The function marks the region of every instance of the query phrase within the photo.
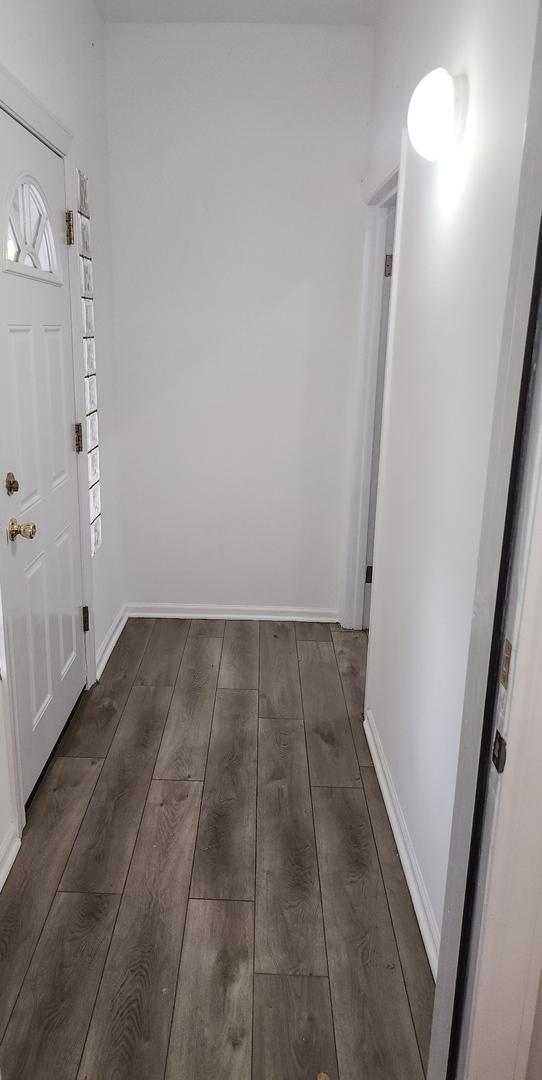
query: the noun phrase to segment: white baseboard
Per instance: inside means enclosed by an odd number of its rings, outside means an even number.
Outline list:
[[[440,943],[440,933],[416,854],[375,722],[374,716],[371,710],[367,710],[364,726],[374,765],[402,865],[409,889],[433,976],[436,980]]]
[[[230,619],[283,620],[325,622],[338,622],[338,612],[324,609],[263,606],[180,604],[132,602],[126,606],[127,617],[184,618],[211,618]]]
[[[7,878],[21,845],[21,840],[17,832],[16,824],[11,824],[7,832],[0,845],[0,890],[1,890]]]
[[[96,678],[100,678],[113,649],[124,627],[129,616],[127,605],[124,605],[119,611],[96,652]]]
[[[322,609],[274,607],[264,607],[227,605],[173,604],[138,602],[131,602],[121,608],[96,652],[96,677],[99,679],[128,618],[168,618],[229,619],[286,620],[316,622],[338,622],[338,612]]]

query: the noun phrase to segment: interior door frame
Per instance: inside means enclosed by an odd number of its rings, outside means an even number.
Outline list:
[[[361,290],[360,335],[360,359],[358,379],[353,398],[357,411],[355,419],[355,442],[353,454],[348,539],[341,608],[339,614],[341,624],[347,629],[362,629],[365,583],[364,569],[366,565],[370,504],[371,475],[375,424],[375,412],[380,345],[388,205],[393,197],[399,198],[400,170],[398,166],[366,199]],[[396,266],[400,240],[399,221],[397,217],[394,262]],[[393,274],[390,301],[390,327],[393,299]]]
[[[4,67],[0,65],[0,109],[11,117],[60,157],[63,162],[67,207],[76,207],[76,170],[72,153],[73,133],[68,129]],[[11,654],[10,635],[5,633],[7,614],[0,605],[0,616],[4,624],[5,659],[7,692],[2,696],[7,713],[8,768],[14,793],[17,824],[20,837],[26,820],[23,792],[19,736],[17,725],[11,673],[14,669],[14,659]],[[71,325],[71,344],[75,416],[85,418],[84,388],[82,365],[82,340],[83,336],[82,313],[78,288],[78,252],[75,244],[68,248],[68,279],[65,284],[68,290]],[[77,455],[77,478],[83,603],[92,611],[93,578],[88,513],[88,486],[86,445],[84,436],[84,452]],[[91,618],[90,631],[84,634],[84,657],[87,686],[92,685],[96,678],[96,663],[94,626]]]
[[[542,386],[540,335],[542,324],[542,233],[541,229],[514,455],[514,480],[511,484],[494,637],[494,720],[486,726],[488,737],[499,727],[507,741],[506,768],[499,776],[491,767],[478,827],[480,854],[476,893],[471,901],[475,912],[472,934],[476,947],[467,967],[465,1010],[470,1020],[462,1032],[457,1055],[460,1075],[483,1078],[490,1055],[494,1055],[493,1080],[522,1080],[526,1075],[542,965],[542,850],[539,840],[539,827],[542,816],[542,744],[539,733],[542,698],[542,623],[539,616],[542,596]],[[512,646],[507,690],[502,687],[500,659],[504,637]],[[506,1021],[495,1026],[494,1017],[500,1014]]]

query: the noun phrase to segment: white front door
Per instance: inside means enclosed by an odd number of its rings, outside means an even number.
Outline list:
[[[0,234],[1,250],[0,293],[0,522],[1,582],[3,617],[8,640],[9,672],[22,769],[24,799],[28,798],[86,681],[82,619],[82,576],[76,455],[74,449],[75,412],[67,251],[64,234],[66,204],[63,160],[0,109]],[[27,528],[10,538],[8,527],[11,518]],[[8,493],[7,474],[12,474],[18,490]]]

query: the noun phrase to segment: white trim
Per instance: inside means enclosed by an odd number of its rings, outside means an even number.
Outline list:
[[[324,622],[333,623],[338,622],[337,612],[322,609],[300,608],[240,606],[232,605],[172,604],[139,602],[132,602],[121,607],[96,652],[96,679],[100,678],[116,643],[129,618],[179,618],[218,619],[233,620],[237,619],[260,620]]]
[[[490,853],[471,1017],[466,1075],[473,1080],[484,1080],[491,1054],[493,1080],[523,1080],[526,1073],[542,966],[542,851],[539,840],[542,811],[540,716],[542,704],[542,623],[539,616],[542,593],[542,469],[539,411],[533,418],[538,440],[534,476],[528,477],[526,536],[515,555],[525,576],[513,621],[515,652],[512,657],[507,717],[502,715],[498,724],[508,738],[507,766],[498,784],[495,811],[486,840]],[[497,1012],[507,1019],[505,1025],[494,1025]]]
[[[252,620],[262,620],[324,622],[338,622],[338,613],[329,609],[309,608],[296,608],[269,606],[216,605],[198,604],[180,604],[132,602],[126,605],[127,617],[182,618],[213,619],[217,618],[229,620],[241,619]]]
[[[96,652],[96,679],[100,678],[111,654],[129,617],[128,612],[127,605],[123,605],[117,614]]]
[[[398,192],[399,176],[399,167],[395,167],[383,182],[379,183],[373,190],[372,194],[369,194],[366,199],[367,205],[373,207],[386,207],[392,198],[397,196]]]
[[[65,157],[68,153],[73,137],[72,132],[67,128],[14,76],[4,66],[0,64],[0,98],[1,108],[60,156]]]
[[[384,261],[386,230],[386,213],[379,208],[368,210],[369,219],[365,236],[362,280],[361,331],[362,344],[358,384],[353,396],[355,411],[355,435],[352,468],[352,483],[341,620],[346,628],[361,628],[362,623],[365,583],[362,569],[366,562],[374,422],[383,284],[382,266]]]
[[[21,846],[21,841],[16,823],[12,823],[9,828],[0,846],[0,890],[2,889],[15,860],[17,854]]]
[[[353,396],[355,434],[351,474],[352,480],[343,592],[340,613],[342,624],[347,628],[362,628],[365,591],[365,569],[367,554],[376,396],[382,322],[382,302],[386,240],[387,204],[398,191],[399,169],[395,171],[368,201],[365,212],[367,223],[364,240],[363,266],[361,286],[360,339],[360,355],[357,384]]]
[[[80,548],[82,573],[82,603],[89,607],[90,621],[89,631],[84,634],[87,681],[87,687],[92,686],[98,677],[97,668],[97,654],[93,614],[94,610],[94,595],[89,512],[88,463],[85,391],[83,355],[83,332],[78,244],[74,243],[68,249],[69,294],[70,299],[75,420],[82,423],[83,437],[83,451],[77,455]],[[65,181],[67,205],[73,208],[75,220],[77,216],[77,169],[70,156],[66,158]]]
[[[406,821],[392,777],[372,711],[367,709],[364,727],[377,776],[416,915],[433,975],[436,980],[440,945],[440,932]]]

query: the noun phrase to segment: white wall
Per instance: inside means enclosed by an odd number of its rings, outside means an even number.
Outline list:
[[[378,510],[366,707],[388,771],[388,795],[401,822],[426,908],[427,929],[437,947],[443,904],[484,488],[527,105],[537,3],[529,0],[515,6],[504,0],[458,0],[453,4],[427,0],[388,0],[377,39],[375,92],[367,195],[399,164],[401,131],[412,89],[426,72],[439,65],[468,75],[470,86],[468,125],[460,150],[445,167],[426,163],[408,148],[404,167],[398,260],[395,267],[394,333],[388,365]]]
[[[125,598],[121,556],[121,527],[118,497],[118,432],[116,410],[116,383],[111,339],[112,327],[109,204],[105,102],[104,43],[103,23],[91,0],[47,0],[46,4],[37,0],[3,0],[1,14],[0,60],[23,84],[74,133],[73,162],[89,176],[91,197],[100,434],[100,451],[102,479],[103,545],[93,561],[94,581],[94,609],[96,640],[98,648]]]
[[[356,361],[362,243],[361,179],[365,165],[372,36],[365,28],[192,25],[107,27],[108,108],[111,168],[115,306],[115,353],[120,368],[124,507],[129,600],[140,604],[254,608],[336,614],[347,519],[348,407]]]
[[[97,645],[101,642],[125,598],[121,557],[121,526],[118,502],[118,457],[115,377],[112,364],[111,331],[112,320],[108,205],[107,146],[105,118],[105,92],[103,26],[91,0],[47,0],[46,4],[38,0],[3,0],[1,14],[0,63],[7,68],[74,133],[74,163],[89,175],[93,217],[93,242],[100,423],[104,544],[94,560],[94,610]],[[7,779],[7,756],[5,683],[0,694],[0,886],[14,855],[17,831],[14,796]]]
[[[542,978],[539,987],[539,989],[533,1031],[529,1058],[528,1071],[526,1080],[538,1080],[542,1074]]]

